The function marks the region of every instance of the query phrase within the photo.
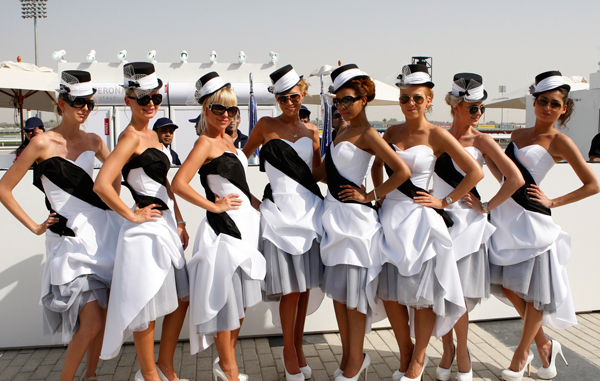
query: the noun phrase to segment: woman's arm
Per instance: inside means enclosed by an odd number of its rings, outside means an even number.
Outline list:
[[[498,191],[488,202],[488,210],[490,211],[494,209],[512,196],[512,194],[525,184],[523,177],[520,172],[515,163],[506,156],[499,145],[495,142],[493,138],[487,135],[481,134],[476,141],[476,147],[483,153],[486,158],[486,163],[492,163],[501,172],[501,176],[506,178]],[[469,193],[463,198],[465,203],[481,213],[484,213],[481,202]]]
[[[424,206],[440,209],[446,208],[449,205],[445,198],[450,197],[454,203],[467,194],[484,176],[482,169],[477,162],[451,134],[445,129],[439,127],[435,127],[431,129],[429,140],[437,155],[446,151],[451,157],[465,173],[463,180],[459,183],[455,189],[451,192],[442,200],[439,199],[428,193],[416,192],[420,195],[415,197],[414,201]]]
[[[96,134],[90,133],[91,137],[94,141],[94,145],[98,148],[95,151],[95,155],[103,164],[111,153],[108,148],[102,139]],[[122,178],[120,173],[115,179],[112,184],[113,188],[115,189],[116,193],[120,195],[121,185],[121,180]]]
[[[38,235],[43,234],[49,226],[57,222],[58,218],[54,217],[55,213],[50,214],[47,220],[41,224],[37,224],[22,208],[13,196],[12,192],[28,171],[31,166],[40,158],[45,157],[52,144],[48,138],[42,135],[31,141],[21,154],[18,159],[7,171],[0,181],[0,201],[7,209],[16,218],[27,228],[32,232]]]
[[[583,184],[581,187],[569,193],[557,198],[549,200],[537,185],[533,185],[527,189],[533,200],[541,203],[548,208],[553,208],[569,204],[580,200],[600,192],[600,186],[596,176],[584,159],[579,150],[572,140],[564,134],[560,134],[551,142],[552,151],[557,150],[560,156],[569,163]]]
[[[243,151],[247,158],[248,158],[263,144],[264,140],[264,133],[266,126],[267,121],[267,117],[262,117],[256,124],[251,131],[248,139],[245,146],[244,145]]]
[[[150,221],[156,221],[157,218],[162,216],[162,212],[155,208],[160,206],[156,204],[152,204],[142,209],[137,208],[132,212],[120,198],[112,184],[114,183],[116,178],[120,176],[120,171],[134,153],[138,146],[141,139],[133,132],[127,130],[121,137],[113,152],[108,156],[98,174],[94,186],[94,190],[111,209],[129,221],[139,223]]]
[[[305,123],[306,126],[313,134],[312,138],[313,142],[313,150],[312,171],[316,170],[321,164],[322,160],[321,159],[321,146],[318,127],[310,123]]]
[[[199,169],[210,157],[212,144],[206,137],[201,136],[196,142],[192,150],[178,171],[172,182],[172,189],[174,193],[185,200],[210,212],[217,213],[222,213],[232,209],[238,209],[242,202],[239,198],[238,194],[230,194],[221,199],[216,194],[214,203],[199,194],[191,187],[190,182]]]
[[[172,191],[170,182],[167,180],[166,186],[169,197],[174,201],[174,211],[177,225],[178,233],[180,237],[184,250],[187,248],[189,241],[189,236],[186,230],[186,225],[179,208],[174,194]]]

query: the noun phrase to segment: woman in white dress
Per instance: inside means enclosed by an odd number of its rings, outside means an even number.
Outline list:
[[[324,164],[313,173],[316,180],[327,177],[328,193],[324,201],[323,224],[323,237],[321,243],[321,254],[325,269],[323,291],[333,299],[342,345],[343,352],[339,370],[334,374],[336,381],[356,380],[364,370],[365,374],[370,363],[369,356],[363,353],[364,335],[370,327],[370,318],[375,307],[376,276],[372,279],[370,269],[380,269],[379,252],[381,228],[377,214],[371,203],[392,191],[411,176],[407,166],[386,143],[368,121],[365,110],[367,103],[375,99],[375,86],[372,80],[353,63],[338,68],[331,73],[333,84],[329,91],[335,95],[333,102],[350,126],[338,134],[334,142],[329,146]],[[395,173],[367,194],[363,182],[374,157],[378,157],[390,166]]]
[[[162,86],[151,63],[137,62],[124,65],[124,87],[126,91],[125,103],[130,107],[132,116],[130,123],[121,134],[117,145],[106,161],[98,175],[94,190],[112,209],[126,219],[121,228],[115,261],[114,273],[101,358],[108,359],[117,356],[123,342],[133,334],[136,351],[141,368],[134,379],[147,381],[168,380],[177,380],[173,364],[173,357],[188,306],[189,290],[183,249],[187,246],[188,238],[185,225],[171,191],[167,176],[170,163],[159,142],[156,132],[148,128],[149,121],[154,117],[162,100],[159,90]],[[130,189],[136,204],[130,209],[108,185],[122,172],[125,186]],[[155,366],[154,355],[154,340],[155,320],[164,315],[159,355]]]
[[[487,220],[488,213],[511,196],[525,182],[515,164],[504,154],[501,148],[490,135],[478,131],[476,127],[485,109],[483,103],[487,98],[487,93],[484,89],[482,76],[471,73],[459,73],[454,76],[451,91],[445,96],[446,103],[451,106],[453,122],[449,131],[478,163],[482,167],[484,159],[489,168],[499,181],[506,177],[498,191],[488,202],[482,202],[475,187],[459,201],[445,208],[454,223],[449,229],[453,244],[453,249],[458,268],[461,284],[467,308],[467,312],[457,321],[452,330],[443,336],[443,355],[436,372],[437,380],[450,380],[452,362],[456,356],[458,371],[457,377],[459,381],[472,381],[472,369],[467,341],[469,319],[468,314],[482,299],[489,297],[490,289],[488,250],[488,241],[495,229]],[[435,169],[433,195],[441,199],[451,192],[462,180],[464,173],[445,152],[436,159]],[[457,343],[455,348],[453,338],[453,330],[457,333]]]
[[[315,312],[324,297],[320,289],[323,277],[323,265],[320,255],[319,244],[322,234],[322,194],[311,172],[321,164],[319,130],[314,124],[300,122],[299,113],[308,86],[289,64],[270,74],[273,84],[272,89],[283,113],[275,118],[263,117],[255,125],[244,148],[245,156],[250,157],[258,147],[262,146],[260,154],[261,171],[266,171],[269,181],[260,207],[262,232],[259,245],[267,263],[267,271],[263,289],[266,301],[274,301],[272,311],[275,323],[280,325],[275,316],[279,316],[284,340],[283,361],[287,380],[303,380],[311,377],[311,369],[306,362],[302,347],[304,328],[307,313]],[[311,301],[309,310],[309,292],[312,288]]]
[[[194,354],[209,347],[214,341],[219,355],[213,365],[214,380],[247,380],[249,376],[239,373],[235,357],[235,347],[246,309],[259,303],[262,299],[261,282],[266,274],[265,261],[258,249],[259,225],[260,218],[257,212],[259,201],[250,194],[246,178],[247,160],[241,151],[236,150],[233,140],[225,131],[234,116],[238,115],[237,98],[229,83],[225,83],[216,72],[210,72],[197,80],[195,98],[203,107],[200,123],[200,136],[173,181],[173,190],[185,200],[206,210],[206,217],[199,226],[192,258],[188,265],[190,273],[190,304],[189,328],[191,353]],[[206,197],[201,196],[189,184],[198,171]]]
[[[533,127],[517,129],[512,134],[506,153],[515,163],[524,177],[525,185],[491,213],[491,222],[498,229],[492,236],[489,254],[492,292],[508,304],[512,304],[524,320],[523,330],[520,342],[514,353],[509,369],[502,371],[502,377],[506,380],[520,380],[534,357],[529,349],[534,339],[543,365],[538,371],[538,378],[550,379],[556,376],[556,357],[559,352],[563,358],[560,343],[545,336],[541,325],[549,324],[556,328],[567,328],[577,323],[570,291],[566,267],[570,254],[570,237],[551,220],[551,209],[583,199],[598,192],[600,188],[598,180],[571,139],[557,130],[556,124],[564,125],[573,111],[573,100],[569,98],[569,88],[559,71],[549,71],[536,76],[535,83],[530,89],[533,96],[536,121]],[[562,196],[552,199],[547,198],[538,185],[555,163],[562,160],[566,160],[583,184],[580,188]]]
[[[99,359],[118,234],[120,218],[107,207],[93,191],[93,177],[94,157],[104,162],[110,153],[100,137],[95,134],[85,132],[81,127],[96,104],[92,98],[96,91],[92,86],[90,73],[84,71],[70,70],[61,73],[61,78],[57,108],[61,121],[57,127],[33,138],[16,162],[9,169],[0,181],[0,200],[19,221],[35,234],[40,235],[46,233],[46,260],[42,281],[42,294],[40,302],[43,308],[44,319],[43,334],[49,336],[61,330],[63,342],[69,343],[61,374],[61,380],[73,380],[84,353],[88,353],[84,380],[96,380],[95,373]],[[46,204],[52,213],[43,224],[36,224],[13,197],[12,191],[35,162],[34,184],[46,194]],[[120,176],[107,185],[117,193],[120,189]]]
[[[447,227],[453,223],[443,209],[463,197],[484,175],[477,163],[447,131],[428,122],[425,115],[431,106],[433,95],[431,78],[425,64],[404,65],[397,85],[400,89],[400,106],[407,121],[403,124],[390,126],[383,137],[410,167],[413,176],[386,197],[379,211],[383,232],[381,251],[382,270],[379,276],[378,296],[383,300],[389,320],[393,327],[400,350],[400,368],[393,376],[394,380],[415,380],[420,379],[427,364],[426,348],[432,333],[437,337],[446,334],[458,319],[466,311],[451,240]],[[441,199],[431,195],[427,191],[437,157],[447,152],[465,173],[463,180]],[[374,185],[380,184],[383,179],[382,162],[376,159],[372,169]],[[415,344],[411,343],[409,310],[414,319]]]

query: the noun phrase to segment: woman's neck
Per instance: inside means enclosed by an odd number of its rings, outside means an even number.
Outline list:
[[[364,109],[357,115],[357,116],[349,121],[348,122],[350,126],[350,128],[355,127],[366,127],[370,126],[370,124],[366,116],[366,113]]]
[[[282,121],[287,124],[296,124],[299,120],[299,114],[289,115],[283,114],[283,113],[279,116]]]
[[[455,120],[454,120],[451,127],[449,131],[454,137],[458,139],[462,136],[466,135],[467,134],[471,131],[471,125],[468,123],[460,123]]]
[[[429,123],[425,117],[421,116],[413,119],[407,119],[405,123],[405,124],[408,129],[409,130],[414,131],[418,130],[423,127]]]
[[[63,119],[57,127],[52,130],[56,133],[61,135],[65,140],[70,140],[75,138],[79,134],[80,128],[80,124],[72,121],[68,121]]]
[[[140,118],[132,117],[130,124],[135,130],[140,131],[148,128],[149,122],[149,120]]]
[[[535,124],[533,128],[533,133],[534,135],[538,135],[546,133],[556,128],[555,125],[555,121],[551,122],[539,121],[541,120],[537,119],[536,120]]]

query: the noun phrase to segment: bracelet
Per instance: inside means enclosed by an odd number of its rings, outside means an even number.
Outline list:
[[[374,202],[380,201],[379,200],[379,199],[376,194],[376,188],[373,189],[374,197]]]
[[[182,220],[183,221],[177,221],[177,225],[181,225],[181,223],[184,227],[186,226],[186,222]]]
[[[480,204],[482,205],[481,206],[485,213],[488,214],[490,213],[488,206],[489,203],[488,202],[484,202]]]

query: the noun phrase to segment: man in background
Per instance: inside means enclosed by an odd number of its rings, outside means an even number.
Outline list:
[[[310,111],[306,106],[302,105],[300,110],[299,113],[300,120],[304,123],[310,123],[310,116],[311,112]]]
[[[335,106],[332,106],[332,141],[334,141],[337,134],[342,130],[348,126],[348,124],[342,117],[340,113]]]
[[[165,152],[170,161],[172,166],[174,165],[179,166],[181,165],[178,155],[171,147],[172,141],[173,141],[174,131],[179,127],[168,118],[164,117],[156,120],[153,129],[157,133],[159,141],[163,146],[163,152]]]
[[[241,117],[239,112],[232,120],[228,127],[226,128],[225,132],[233,138],[235,147],[240,149],[244,148],[245,145],[248,139],[248,136],[242,133],[238,128],[241,121]]]
[[[14,160],[15,162],[22,152],[29,143],[31,139],[41,133],[45,132],[45,128],[43,123],[41,119],[36,117],[32,117],[27,119],[23,128],[25,135],[25,139],[23,143],[15,150],[16,156]]]

